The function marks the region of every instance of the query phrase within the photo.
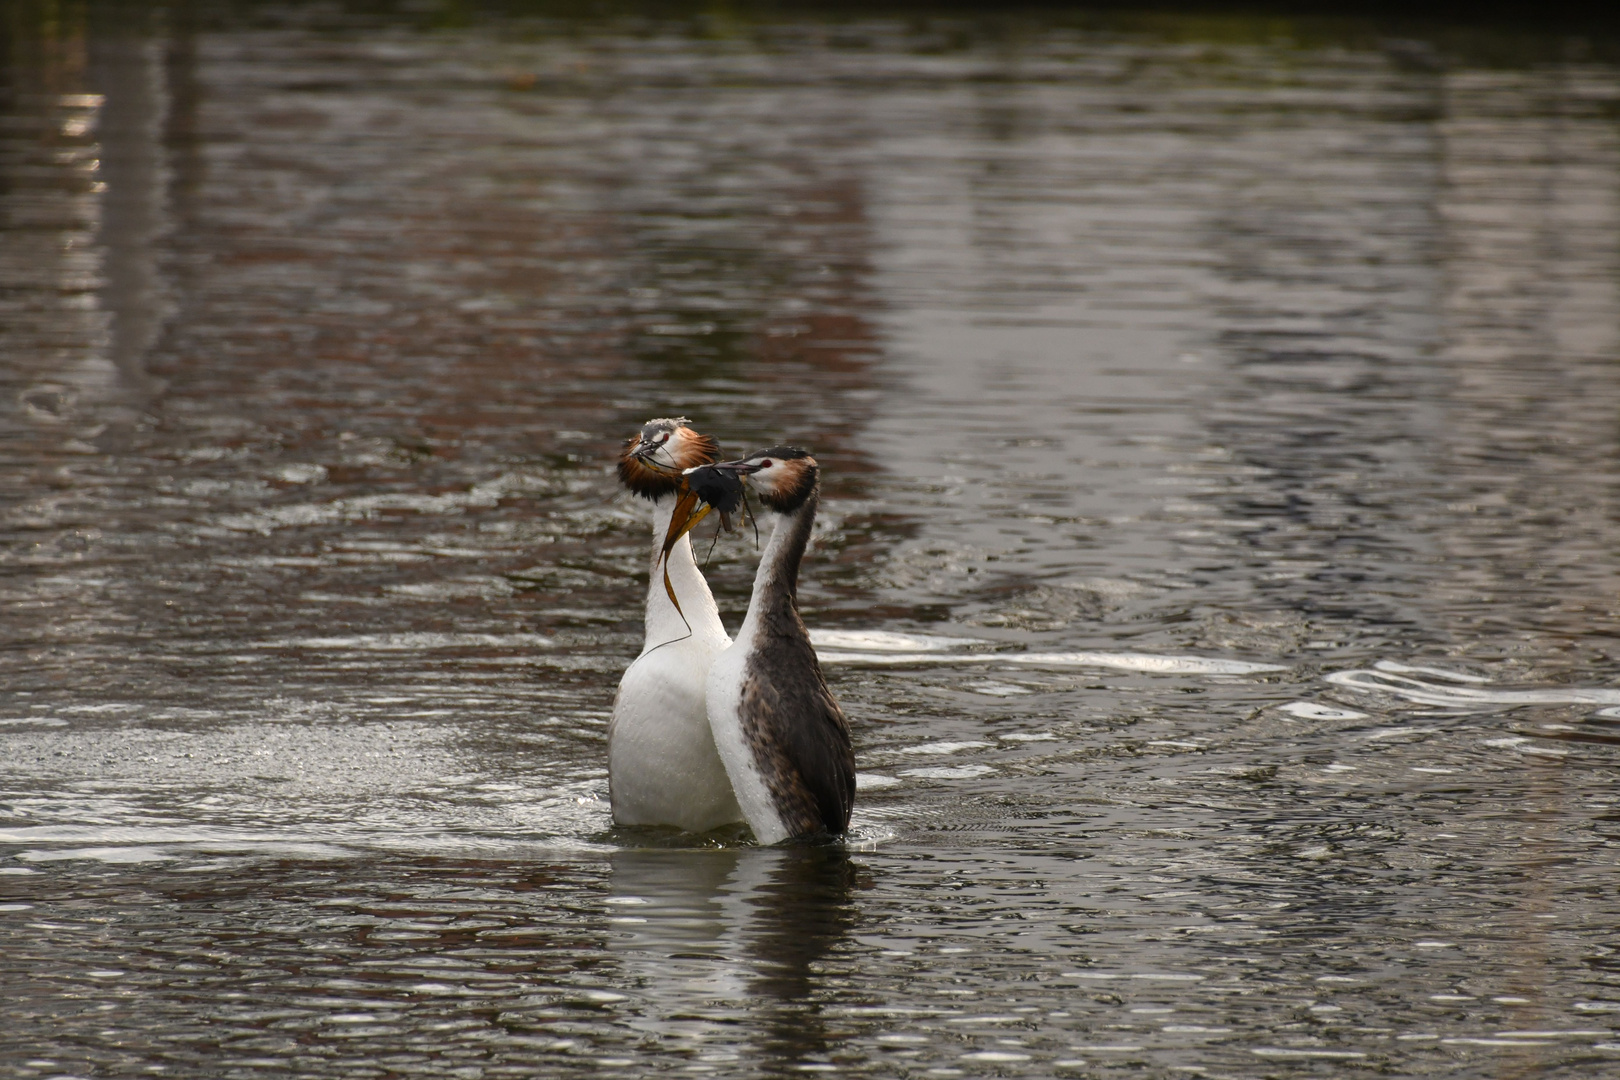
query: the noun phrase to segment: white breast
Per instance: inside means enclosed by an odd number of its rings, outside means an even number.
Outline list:
[[[738,805],[760,844],[774,844],[788,837],[789,831],[783,823],[744,731],[740,713],[741,693],[753,628],[751,619],[744,627],[736,642],[714,659],[707,680],[707,708],[712,740],[726,771]]]
[[[630,825],[671,825],[693,832],[706,831],[742,818],[727,773],[715,751],[705,708],[705,678],[715,651],[712,640],[693,638],[660,646],[640,656],[621,680],[609,733],[610,798],[615,822]]]
[[[706,678],[712,661],[729,643],[709,588],[693,560],[689,538],[684,536],[669,553],[669,582],[682,603],[679,611],[670,603],[658,554],[668,526],[673,500],[666,498],[654,507],[654,558],[646,605],[646,639],[642,653],[622,677],[609,728],[609,792],[615,823],[630,825],[667,825],[698,833],[743,819],[710,733],[705,702]]]

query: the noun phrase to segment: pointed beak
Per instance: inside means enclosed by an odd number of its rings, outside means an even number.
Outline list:
[[[672,512],[670,524],[663,544],[661,558],[665,559],[678,541],[714,510],[718,510],[725,529],[730,529],[730,515],[744,500],[741,475],[759,470],[740,462],[691,467],[682,473],[680,481],[680,496]]]
[[[629,457],[652,469],[663,472],[673,472],[672,467],[657,460],[656,456],[660,450],[664,449],[663,444],[642,441],[629,452]]]
[[[732,472],[740,476],[745,476],[760,471],[763,466],[751,464],[744,460],[736,460],[736,461],[716,463],[713,467],[717,469],[724,469]]]
[[[714,507],[706,503],[702,503],[697,493],[683,485],[683,489],[674,509],[662,548],[661,557],[666,560],[669,553],[680,539],[700,523]]]
[[[673,511],[660,556],[666,593],[676,610],[685,618],[669,575],[668,555],[680,539],[694,528],[713,508],[707,504],[699,505],[701,501],[698,495],[683,483],[680,497]]]

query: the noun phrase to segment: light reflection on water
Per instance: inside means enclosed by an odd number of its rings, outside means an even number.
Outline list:
[[[824,1071],[919,1075],[1610,1073],[1620,1052],[1613,950],[1617,412],[1620,347],[1620,78],[1599,60],[1483,64],[1349,23],[1291,44],[1241,21],[761,23],[498,22],[444,29],[252,15],[136,33],[61,21],[11,46],[0,144],[3,553],[0,869],[5,1075],[562,1075],[664,1069],[738,1075]],[[634,424],[684,411],[736,448],[791,437],[828,464],[828,501],[802,597],[836,690],[855,720],[862,793],[846,848],[771,849],[610,826],[605,797],[604,728],[617,675],[637,647],[647,525],[607,465]],[[752,581],[749,539],[722,539],[710,575],[733,625]]]

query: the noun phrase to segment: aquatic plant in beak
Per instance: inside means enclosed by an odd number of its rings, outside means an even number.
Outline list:
[[[733,462],[698,466],[684,470],[680,478],[680,496],[672,515],[660,558],[663,567],[666,592],[677,611],[681,610],[668,574],[668,555],[678,541],[693,529],[712,511],[719,511],[723,531],[731,531],[732,525],[731,514],[744,504],[744,490],[741,463]]]

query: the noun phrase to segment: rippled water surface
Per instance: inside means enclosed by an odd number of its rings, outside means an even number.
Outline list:
[[[0,946],[0,1076],[468,1077],[829,1072],[889,1076],[1612,1076],[1620,1067],[1616,748],[1620,743],[1620,73],[1599,46],[1503,31],[1159,17],[1134,20],[722,17],[341,16],[334,7],[126,17],[12,4],[0,110]],[[611,827],[604,729],[618,675],[639,646],[648,513],[615,487],[612,455],[643,419],[683,412],[734,450],[784,440],[814,448],[828,491],[801,601],[854,730],[863,789],[847,846],[774,849]],[[720,539],[709,572],[729,624],[741,621],[756,555],[748,534]]]

